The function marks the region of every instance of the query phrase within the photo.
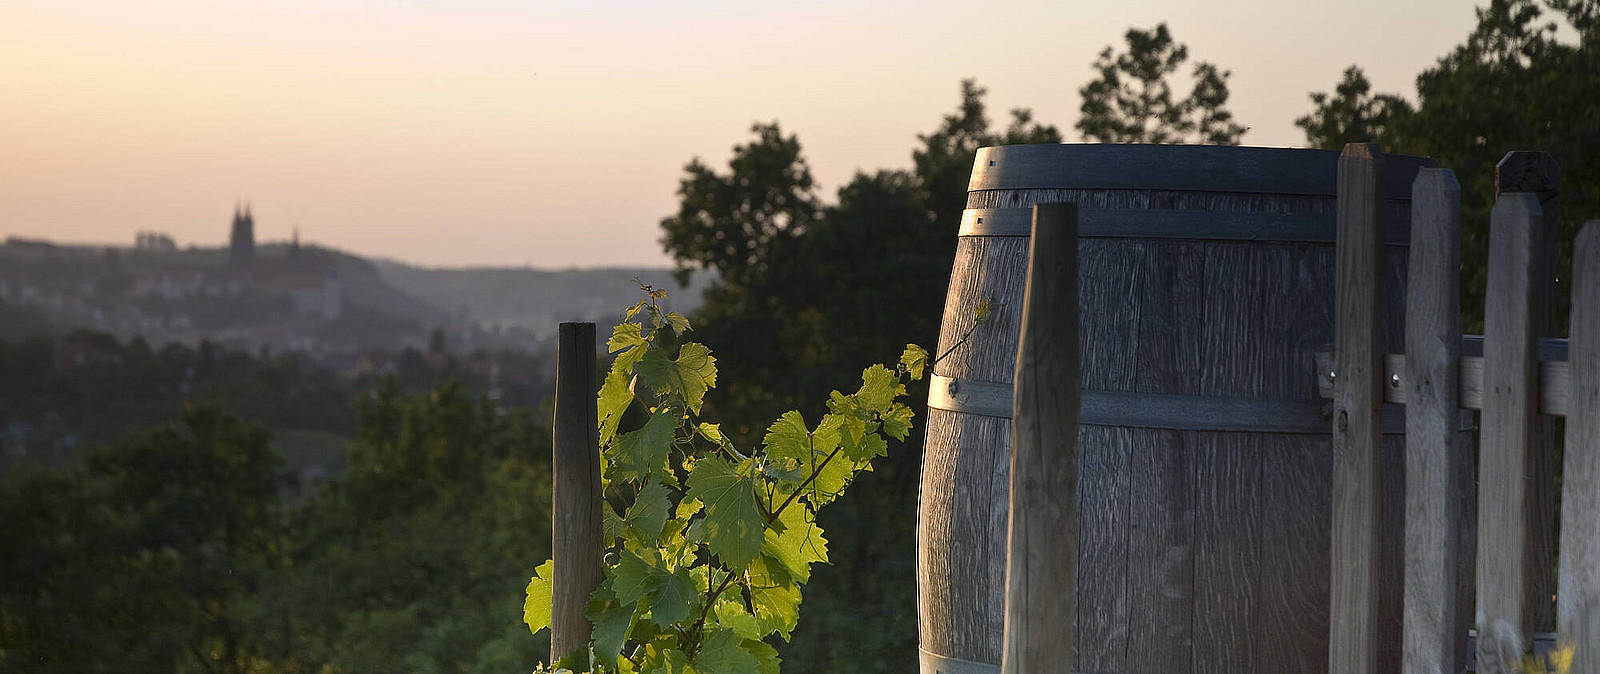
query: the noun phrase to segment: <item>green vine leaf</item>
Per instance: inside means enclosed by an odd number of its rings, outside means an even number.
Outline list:
[[[773,569],[763,557],[752,564],[748,573],[750,594],[754,613],[763,635],[777,633],[787,642],[798,621],[798,609],[801,599],[800,590],[783,571]]]
[[[617,601],[626,605],[632,605],[650,594],[657,584],[655,576],[656,569],[660,564],[659,559],[649,560],[624,547],[620,552],[620,562],[614,567],[615,575],[610,580],[610,587]]]
[[[756,617],[744,608],[743,602],[725,599],[718,599],[712,615],[718,627],[725,628],[746,639],[759,639],[764,636]]]
[[[689,573],[682,568],[671,573],[659,577],[655,593],[651,601],[651,620],[660,627],[668,628],[688,618],[698,603],[699,591]]]
[[[628,480],[641,480],[652,474],[665,474],[667,460],[678,418],[667,409],[658,409],[641,428],[622,434],[606,453],[611,465],[613,477]]]
[[[526,596],[523,617],[531,632],[536,633],[550,626],[552,617],[552,597],[553,559],[538,566],[526,589]]]
[[[701,644],[699,650],[690,663],[694,670],[700,674],[753,674],[759,670],[759,663],[755,655],[743,646],[744,640],[732,631],[719,629],[711,632]]]
[[[708,457],[696,462],[688,478],[688,496],[704,502],[704,531],[707,547],[732,569],[744,569],[760,551],[766,522],[757,506],[755,484],[750,476],[743,474],[732,464],[718,457]]]
[[[665,315],[665,323],[670,326],[674,333],[680,335],[691,330],[690,322],[686,317],[676,312],[670,312]]]
[[[894,399],[905,394],[904,386],[900,384],[898,376],[883,365],[874,365],[865,369],[862,374],[862,386],[854,397],[867,409],[880,413],[887,410]]]
[[[919,346],[912,344],[908,344],[902,354],[900,364],[909,375],[912,381],[917,381],[921,379],[925,370],[929,354],[926,350]]]
[[[681,396],[690,414],[699,414],[707,391],[715,385],[716,377],[715,359],[704,345],[690,342],[681,346],[677,360],[669,359],[663,351],[651,349],[640,361],[640,373],[646,383],[660,396],[675,394]]]
[[[640,544],[652,547],[656,546],[668,517],[668,512],[671,506],[668,487],[658,481],[651,479],[635,497],[634,503],[628,510],[624,520],[627,532]]]
[[[620,601],[605,588],[601,587],[594,593],[587,607],[586,615],[593,626],[592,637],[593,649],[597,663],[609,663],[616,661],[641,610],[640,605]]]
[[[622,518],[618,516],[610,503],[602,499],[602,532],[604,543],[608,548],[612,546],[618,538],[622,536],[626,526]]]
[[[684,674],[688,665],[688,658],[682,651],[677,649],[675,642],[651,643],[645,650],[644,662],[640,670],[641,674]]]
[[[634,399],[633,393],[629,390],[627,378],[622,370],[614,368],[607,375],[597,397],[597,417],[599,421],[599,444],[604,447],[611,443],[621,422],[623,415]]]
[[[792,578],[800,583],[808,582],[810,575],[810,565],[817,562],[826,563],[828,559],[827,542],[823,536],[823,531],[815,522],[809,521],[804,508],[792,506],[783,511],[780,516],[783,525],[781,533],[771,528],[765,531],[762,553],[779,564]]]
[[[912,420],[915,412],[908,406],[896,403],[887,413],[883,414],[882,425],[884,432],[897,440],[903,441],[908,435],[912,426]]]
[[[780,660],[778,653],[775,648],[761,641],[755,640],[745,640],[742,645],[745,649],[750,651],[757,659],[757,674],[779,674]]]
[[[646,336],[642,334],[642,328],[639,324],[625,322],[614,327],[612,336],[607,343],[608,353],[618,353],[612,367],[612,372],[619,372],[625,376],[632,371],[634,364],[648,353],[648,341]]]

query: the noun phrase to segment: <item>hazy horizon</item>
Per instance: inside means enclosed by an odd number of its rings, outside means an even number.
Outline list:
[[[958,103],[959,80],[970,77],[987,89],[991,123],[1001,127],[1012,107],[1026,107],[1076,141],[1077,91],[1091,76],[1090,63],[1107,44],[1121,48],[1123,32],[1165,21],[1191,56],[1231,71],[1229,108],[1246,127],[1245,145],[1299,146],[1304,138],[1291,121],[1310,110],[1309,92],[1331,90],[1347,65],[1361,64],[1378,91],[1414,96],[1413,77],[1465,38],[1474,23],[1474,2],[1354,0],[1346,3],[1136,0],[1120,3],[998,2],[979,10],[955,2],[803,3],[506,2],[499,0],[316,3],[298,0],[267,4],[181,0],[55,2],[14,0],[0,8],[0,142],[0,235],[125,246],[140,229],[170,233],[182,247],[223,245],[235,202],[251,202],[260,241],[287,241],[297,227],[302,240],[362,255],[433,267],[579,268],[670,265],[660,250],[658,221],[674,211],[682,166],[695,156],[722,171],[733,145],[748,142],[751,122],[776,119],[799,138],[826,200],[856,171],[908,167],[917,134],[931,131]]]

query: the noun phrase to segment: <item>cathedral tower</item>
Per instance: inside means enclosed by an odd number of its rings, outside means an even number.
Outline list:
[[[254,226],[253,217],[247,204],[241,208],[237,204],[232,223],[230,245],[230,257],[233,264],[237,266],[246,266],[250,264],[254,255]]]

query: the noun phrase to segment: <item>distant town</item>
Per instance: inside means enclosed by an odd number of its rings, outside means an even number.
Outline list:
[[[37,325],[7,325],[9,334],[46,334],[85,330],[112,335],[120,341],[139,339],[156,346],[174,343],[196,348],[203,343],[255,352],[291,354],[350,376],[392,370],[403,354],[451,352],[460,356],[460,366],[494,381],[499,373],[495,353],[540,354],[549,350],[558,322],[583,319],[609,325],[639,296],[634,279],[669,289],[673,309],[686,313],[696,307],[709,277],[695,275],[687,288],[679,288],[666,268],[619,268],[553,271],[511,268],[424,268],[386,260],[376,261],[301,241],[298,230],[288,242],[259,242],[250,205],[239,203],[227,223],[227,247],[182,246],[164,232],[135,232],[132,246],[70,245],[13,236],[0,245],[0,305],[26,312]],[[6,320],[19,323],[14,310]]]

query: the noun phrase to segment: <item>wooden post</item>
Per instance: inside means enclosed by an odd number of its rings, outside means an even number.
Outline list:
[[[1575,646],[1573,672],[1600,672],[1600,524],[1595,513],[1600,513],[1600,220],[1589,221],[1578,235],[1573,258],[1573,296],[1569,346],[1571,390],[1566,429],[1565,462],[1563,481],[1561,548],[1558,601],[1559,638]]]
[[[1375,144],[1347,144],[1338,164],[1335,383],[1332,458],[1333,497],[1331,563],[1330,674],[1377,674],[1380,670],[1378,591],[1381,498],[1379,474],[1383,360],[1381,312],[1384,186],[1381,154]]]
[[[1408,290],[1406,301],[1406,532],[1403,646],[1403,671],[1407,674],[1454,674],[1465,670],[1466,631],[1471,622],[1471,596],[1463,596],[1470,579],[1462,576],[1461,563],[1473,551],[1462,549],[1469,525],[1464,507],[1472,489],[1472,455],[1455,450],[1459,416],[1460,303],[1459,298],[1460,237],[1460,186],[1450,169],[1422,169],[1413,185]]]
[[[1535,294],[1532,309],[1540,337],[1557,337],[1557,306],[1556,259],[1560,230],[1558,218],[1560,167],[1551,154],[1540,151],[1510,151],[1496,165],[1496,198],[1507,193],[1524,192],[1536,194],[1542,216],[1543,234],[1535,243],[1534,264]],[[1529,521],[1534,546],[1528,552],[1533,597],[1537,597],[1533,607],[1533,628],[1536,632],[1553,631],[1555,627],[1555,608],[1551,598],[1556,587],[1551,570],[1555,567],[1557,491],[1556,480],[1556,426],[1554,417],[1544,416],[1539,419],[1539,436],[1534,460],[1531,486],[1536,504]]]
[[[1536,595],[1534,560],[1537,532],[1531,524],[1538,504],[1534,481],[1539,430],[1536,290],[1536,259],[1543,223],[1537,197],[1530,193],[1502,194],[1492,211],[1485,316],[1484,355],[1484,393],[1479,471],[1478,602],[1478,672],[1485,674],[1515,673],[1525,650],[1531,643]]]
[[[1078,246],[1076,204],[1036,204],[1033,213],[1033,227],[1021,323],[1021,335],[1015,373],[1005,612],[1003,625],[1002,674],[1073,673],[1073,646],[1078,558],[1078,426],[1081,391],[1081,365],[1078,334]]]
[[[589,597],[602,580],[602,560],[603,554],[599,456],[598,445],[595,327],[593,323],[560,323],[558,330],[558,356],[553,429],[553,485],[552,532],[553,578],[551,652],[552,662],[588,645],[592,628],[585,615]]]

